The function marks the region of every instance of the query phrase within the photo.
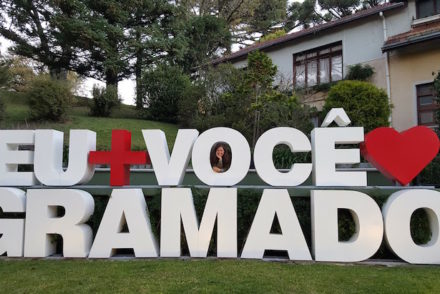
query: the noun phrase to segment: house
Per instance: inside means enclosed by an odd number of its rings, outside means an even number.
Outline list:
[[[295,87],[304,89],[303,103],[322,109],[325,101],[326,93],[311,91],[315,86],[343,79],[350,65],[368,64],[376,70],[371,82],[386,91],[393,105],[391,125],[398,130],[403,130],[416,125],[434,125],[433,111],[436,107],[433,94],[433,73],[440,71],[440,0],[409,0],[405,2],[391,2],[360,11],[352,15],[307,29],[285,35],[276,39],[254,44],[231,54],[215,60],[214,64],[229,62],[238,68],[246,66],[247,54],[255,50],[266,52],[278,69],[276,84],[291,81]]]

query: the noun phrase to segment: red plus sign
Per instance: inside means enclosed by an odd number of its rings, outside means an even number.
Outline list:
[[[111,151],[90,151],[88,162],[92,164],[110,164],[110,186],[120,186],[129,185],[130,165],[137,164],[146,164],[149,160],[148,152],[142,151],[135,152],[131,151],[131,133],[126,130],[112,130],[112,136]]]

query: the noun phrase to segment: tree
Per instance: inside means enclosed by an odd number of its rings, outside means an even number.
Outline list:
[[[204,16],[208,15],[216,17],[225,21],[231,33],[232,39],[232,43],[247,45],[249,41],[257,41],[260,35],[264,35],[272,31],[272,27],[285,19],[287,2],[286,0],[213,0],[209,1],[201,0],[183,0],[178,2],[190,13],[195,15]]]
[[[134,60],[131,67],[131,72],[135,75],[136,81],[136,105],[138,109],[143,107],[142,100],[144,96],[142,89],[142,73],[144,68],[149,68],[154,64],[164,59],[173,56],[168,52],[173,52],[180,51],[182,46],[182,39],[170,37],[174,28],[175,22],[179,12],[176,6],[165,0],[127,0],[125,4],[127,8],[129,16],[126,26],[128,33],[128,49],[131,60]]]
[[[82,41],[75,32],[91,31],[87,23],[84,19],[84,13],[85,7],[81,1],[73,0],[46,1],[40,0],[32,1],[0,0],[0,9],[6,14],[1,14],[0,19],[0,34],[14,43],[11,49],[15,54],[29,58],[41,63],[48,67],[51,77],[65,79],[68,70],[72,70],[85,75],[89,74],[91,69],[87,59],[83,55],[83,51],[76,46]]]
[[[164,64],[159,64],[155,69],[146,72],[143,77],[145,79],[144,88],[146,96],[144,98],[144,104],[147,105],[147,113],[146,117],[150,119],[174,123],[177,122],[178,110],[179,101],[180,101],[186,92],[191,87],[191,83],[189,77],[183,73],[181,69],[177,67]]]
[[[188,21],[187,21],[183,31],[183,37],[185,41],[185,48],[183,56],[176,62],[182,67],[184,72],[189,74],[195,71],[198,67],[203,65],[209,61],[216,54],[218,50],[229,48],[231,43],[231,36],[225,21],[216,17],[207,15],[209,16],[191,16]]]
[[[105,80],[107,84],[117,86],[118,81],[129,74],[124,27],[128,17],[124,1],[106,0],[66,0],[48,1],[38,0],[34,1],[0,0],[0,7],[8,17],[1,19],[0,34],[14,42],[12,50],[15,54],[36,60],[48,67],[50,73],[53,78],[66,79],[68,70],[74,71],[81,75],[93,77],[101,80]]]
[[[120,104],[120,99],[118,95],[117,90],[114,86],[109,85],[105,88],[101,88],[96,85],[94,85],[92,90],[93,102],[91,106],[91,115],[99,117],[106,117],[110,116],[112,109],[116,106]]]
[[[295,96],[285,94],[275,90],[272,84],[277,71],[270,58],[264,53],[257,51],[248,55],[248,65],[246,69],[236,69],[232,65],[222,64],[215,68],[207,68],[200,72],[200,76],[195,82],[195,86],[184,96],[179,105],[179,120],[182,126],[196,128],[201,131],[214,127],[220,126],[233,128],[239,131],[251,142],[255,142],[264,131],[277,126],[287,126],[296,127],[306,132],[311,131],[310,114],[309,109],[300,105]]]
[[[9,61],[4,59],[0,59],[0,90],[2,90],[7,86],[9,82],[11,77],[9,71],[9,67],[10,63]],[[0,96],[0,122],[3,119],[4,115],[4,103]],[[4,94],[0,92],[0,95]]]
[[[51,78],[46,75],[41,75],[34,79],[33,79],[29,86],[26,90],[25,94],[30,107],[30,118],[33,120],[39,120],[62,121],[66,118],[68,108],[69,108],[73,99],[71,84],[64,80],[56,80]]]
[[[287,19],[285,22],[284,28],[288,31],[292,30],[298,27],[307,28],[331,20],[330,16],[319,13],[316,6],[316,0],[306,0],[302,2],[293,2],[289,5],[287,13]]]
[[[361,0],[318,0],[320,7],[324,10],[331,14],[333,18],[339,18],[350,15],[356,11],[356,8],[360,6],[361,2]]]
[[[385,2],[384,0],[306,0],[301,3],[299,2],[293,2],[289,5],[286,20],[284,23],[284,30],[289,31],[298,27],[307,28],[326,22],[344,17],[352,14],[360,10],[373,7],[381,4]]]

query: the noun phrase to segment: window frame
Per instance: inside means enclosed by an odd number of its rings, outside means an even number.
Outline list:
[[[435,121],[435,111],[440,108],[440,105],[437,104],[435,99],[432,104],[428,105],[421,105],[420,100],[424,97],[430,97],[430,96],[434,97],[434,99],[437,97],[435,91],[434,84],[435,83],[432,82],[428,83],[416,84],[416,102],[417,110],[416,108],[417,114],[417,125],[424,126],[432,127],[436,127],[438,125]],[[434,113],[434,121],[431,123],[422,123],[421,120],[421,114],[425,112],[430,112],[433,111]],[[420,88],[428,85],[432,86],[432,92],[425,94],[420,93]]]
[[[297,87],[296,82],[296,68],[299,62],[303,62],[304,66],[304,74],[305,78],[304,83],[304,88],[309,88],[308,83],[308,73],[307,69],[308,65],[307,61],[308,62],[316,60],[317,62],[317,75],[316,86],[321,84],[321,71],[320,60],[328,58],[329,62],[329,81],[325,83],[333,83],[332,76],[332,58],[341,56],[341,81],[343,78],[343,50],[342,41],[338,41],[333,43],[318,47],[308,50],[292,54],[293,62],[293,83],[294,87]],[[305,56],[304,60],[298,61],[297,63],[297,56]],[[307,54],[316,53],[316,56],[307,58]],[[320,54],[320,51],[327,50],[325,49],[330,49],[328,53]],[[336,50],[332,48],[337,46],[341,46],[341,48]]]
[[[435,15],[439,15],[440,13],[440,7],[437,7],[437,0],[427,0],[433,3],[432,4],[434,13],[434,14],[430,16],[420,17],[419,5],[417,4],[421,1],[416,1],[415,5],[416,7],[416,19],[422,19],[428,17],[434,16]]]

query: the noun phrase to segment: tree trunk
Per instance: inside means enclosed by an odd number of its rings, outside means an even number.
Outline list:
[[[142,76],[143,54],[143,50],[142,48],[138,48],[136,52],[135,77],[136,75],[136,108],[138,109],[142,109],[143,107],[143,98],[144,94],[142,88]],[[140,40],[141,36],[140,37],[140,32],[136,32],[136,39],[137,44],[140,44]]]
[[[63,80],[63,81],[67,80],[67,76],[68,72],[66,69],[62,68],[51,68],[49,71],[51,78],[57,80]]]
[[[116,74],[112,69],[106,71],[106,87],[110,86],[114,86],[118,91],[118,79],[117,72]]]

